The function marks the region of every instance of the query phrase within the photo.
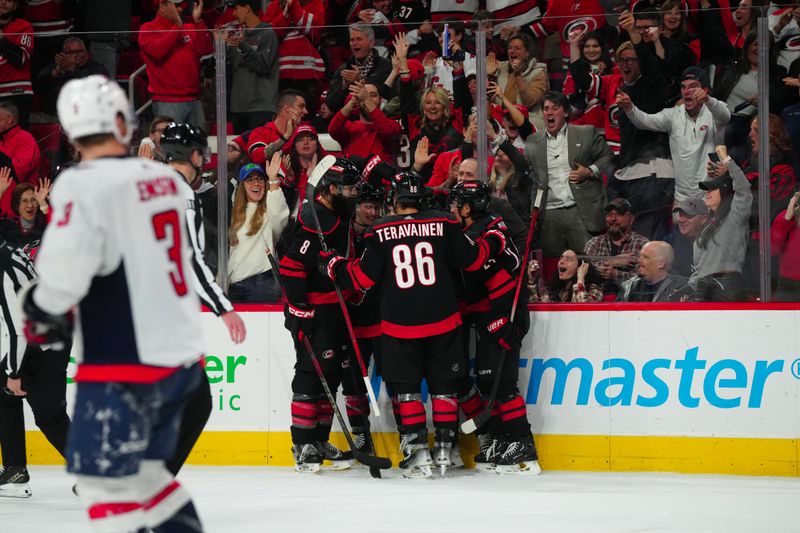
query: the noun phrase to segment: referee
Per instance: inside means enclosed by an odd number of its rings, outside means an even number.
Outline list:
[[[0,497],[26,498],[31,496],[28,473],[22,398],[26,399],[34,415],[35,423],[58,452],[63,456],[70,423],[66,410],[66,371],[69,359],[68,346],[61,350],[49,349],[45,351],[34,345],[28,345],[23,328],[23,322],[17,299],[17,292],[31,283],[36,277],[35,267],[26,253],[9,245],[4,239],[0,238],[0,280],[2,287],[0,294],[0,369],[0,389],[0,441],[3,468],[0,472]]]

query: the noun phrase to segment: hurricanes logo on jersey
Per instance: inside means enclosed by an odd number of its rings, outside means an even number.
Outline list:
[[[578,30],[587,33],[594,31],[597,27],[597,23],[595,19],[590,17],[582,17],[572,21],[563,28],[563,39],[568,42],[569,38],[569,34],[574,30]]]
[[[333,350],[325,350],[322,354],[323,359],[330,359],[334,357],[335,353]]]
[[[614,128],[619,128],[619,119],[620,109],[617,103],[613,103],[608,109],[608,117],[610,125]]]

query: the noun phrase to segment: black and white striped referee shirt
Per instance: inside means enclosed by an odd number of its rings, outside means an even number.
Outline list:
[[[3,366],[7,375],[14,377],[18,375],[22,367],[24,355],[27,347],[21,310],[16,294],[23,288],[28,286],[37,276],[33,263],[25,252],[10,246],[0,238],[0,274],[2,281],[2,294],[0,294],[0,363],[4,362]]]

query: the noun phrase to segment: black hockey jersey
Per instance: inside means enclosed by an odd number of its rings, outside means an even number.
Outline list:
[[[467,237],[453,216],[439,212],[428,210],[411,214],[387,216],[375,222],[365,235],[366,247],[363,257],[347,262],[341,261],[334,266],[334,273],[344,286],[365,290],[377,285],[380,301],[381,330],[383,334],[398,338],[420,338],[446,333],[458,327],[462,322],[458,307],[453,269],[472,271],[482,268],[486,260],[501,244],[502,234],[490,242],[485,238],[473,241]]]
[[[351,230],[349,222],[324,206],[315,201],[304,203],[296,221],[292,240],[288,250],[280,261],[280,273],[285,285],[289,302],[293,304],[302,303],[314,305],[338,303],[332,280],[318,272],[317,263],[321,248],[314,219],[310,209],[315,208],[328,250],[334,249],[343,256],[351,256],[350,249],[352,245]],[[344,295],[347,299],[352,293],[351,291]]]
[[[508,229],[502,218],[492,215],[488,215],[475,221],[467,228],[466,233],[472,239],[480,239],[489,231],[502,233],[507,236],[505,247],[487,260],[482,269],[474,271],[462,271],[464,288],[462,292],[463,302],[462,312],[467,313],[488,313],[492,316],[507,316],[510,312],[514,294],[516,277],[520,266],[519,254],[512,240],[508,235]]]

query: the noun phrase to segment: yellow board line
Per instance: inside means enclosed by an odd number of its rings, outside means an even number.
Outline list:
[[[800,476],[800,439],[790,439],[641,436],[558,435],[543,435],[535,437],[543,470],[562,470],[624,472],[653,472],[706,473],[765,476]],[[211,465],[254,465],[289,466],[293,464],[291,453],[291,438],[289,432],[207,432],[202,435],[188,460],[188,464]],[[27,445],[29,464],[50,465],[64,462],[40,432],[30,430],[27,434]],[[375,433],[374,438],[379,455],[390,457],[395,465],[400,461],[397,433]],[[474,437],[461,437],[462,455],[469,466],[478,448]],[[341,433],[334,433],[331,440],[337,445],[346,448],[346,442]]]

